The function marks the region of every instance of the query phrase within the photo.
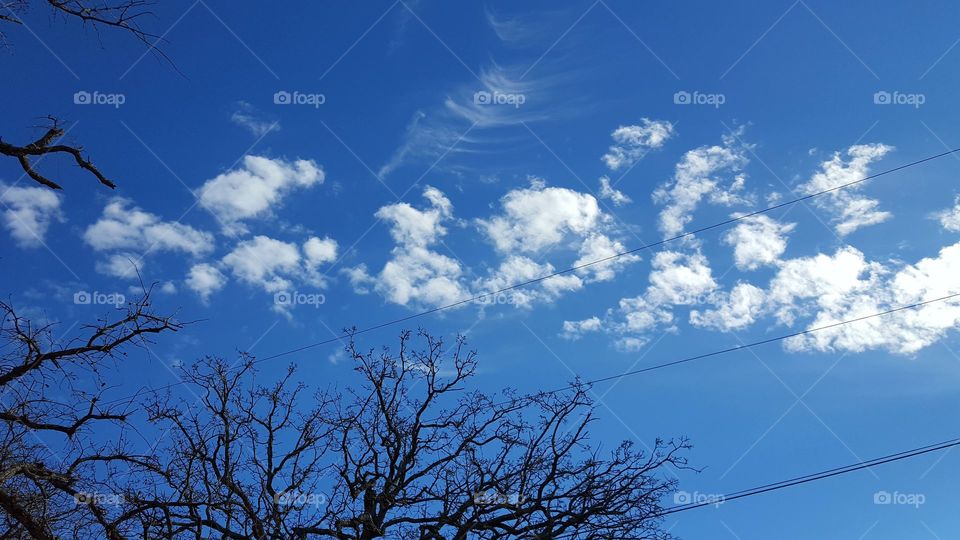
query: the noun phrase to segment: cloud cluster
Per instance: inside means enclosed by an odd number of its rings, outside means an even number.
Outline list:
[[[244,284],[261,289],[266,293],[291,292],[299,282],[318,288],[326,288],[326,278],[319,270],[320,265],[336,260],[338,245],[332,238],[310,237],[301,246],[262,235],[257,235],[250,239],[239,242],[231,251],[215,263],[203,262],[191,267],[185,281],[189,288],[205,299],[226,286],[228,273]]]
[[[194,258],[206,255],[214,249],[214,238],[212,234],[175,221],[164,221],[158,216],[134,206],[132,202],[123,198],[114,198],[107,203],[99,219],[87,227],[83,235],[84,242],[97,252],[106,253],[106,258],[98,262],[96,267],[99,272],[121,278],[136,278],[138,268],[142,270],[147,256],[153,253],[167,252],[185,254]]]

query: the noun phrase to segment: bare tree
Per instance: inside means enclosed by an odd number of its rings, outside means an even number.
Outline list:
[[[585,539],[670,538],[660,527],[661,499],[676,488],[674,481],[664,477],[665,467],[687,467],[682,452],[689,447],[687,440],[657,441],[648,453],[625,441],[606,451],[590,442],[589,429],[595,418],[587,388],[576,384],[568,393],[502,398],[464,389],[476,370],[477,359],[460,338],[448,352],[443,341],[421,331],[422,350],[413,347],[411,333],[402,333],[398,351],[361,352],[352,339],[347,347],[361,383],[340,392],[326,390],[305,401],[305,387],[293,383],[293,369],[271,387],[256,386],[253,359],[243,356],[235,366],[210,357],[187,373],[186,379],[200,395],[198,403],[158,401],[149,406],[151,420],[170,430],[160,469],[146,468],[133,475],[141,491],[129,490],[139,509],[126,512],[122,519],[138,521],[148,537],[171,538],[228,538],[437,539],[568,538]]]
[[[106,403],[101,399],[107,386],[100,374],[122,358],[131,347],[146,346],[153,335],[180,330],[182,324],[169,317],[157,316],[150,311],[148,292],[141,299],[128,305],[115,320],[102,320],[84,327],[79,337],[64,344],[53,338],[54,324],[38,325],[19,315],[6,302],[0,304],[0,475],[0,537],[44,539],[72,537],[121,538],[123,533],[110,522],[111,507],[121,505],[120,496],[112,490],[110,478],[116,464],[149,466],[145,458],[130,451],[126,439],[131,411],[131,400]]]
[[[32,2],[25,0],[0,0],[0,24],[23,25],[22,16],[33,4],[40,4],[51,10],[54,15],[62,16],[69,20],[77,20],[99,32],[100,27],[119,29],[131,34],[148,46],[151,52],[170,61],[156,45],[160,38],[142,29],[139,23],[141,19],[152,14],[148,9],[152,2],[141,0],[38,0]],[[21,146],[0,140],[0,154],[16,159],[24,172],[37,183],[53,189],[62,189],[61,185],[36,170],[30,160],[41,156],[64,154],[72,157],[78,166],[92,174],[101,184],[114,189],[115,184],[101,173],[83,153],[82,147],[59,142],[64,133],[59,120],[48,116],[50,123],[43,135],[34,141]],[[6,43],[6,38],[0,25],[0,47]]]

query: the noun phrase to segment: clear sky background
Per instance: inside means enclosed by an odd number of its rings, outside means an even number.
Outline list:
[[[34,9],[23,27],[7,27],[1,109],[4,139],[21,144],[40,134],[47,113],[67,121],[67,140],[80,143],[119,188],[111,192],[67,160],[45,159],[37,167],[66,187],[61,194],[41,190],[10,160],[0,162],[3,292],[17,306],[70,336],[82,322],[111,313],[110,298],[136,294],[135,261],[145,282],[157,283],[156,308],[199,323],[123,360],[117,395],[176,382],[175,367],[207,354],[229,357],[244,349],[261,358],[335,336],[347,326],[367,327],[652,242],[960,146],[956,90],[960,81],[960,8],[953,2],[564,2],[294,2],[275,7],[232,2],[164,2],[143,25],[163,37],[163,60],[126,34],[80,27]],[[575,376],[597,378],[960,292],[960,157],[947,156],[859,186],[617,260],[408,323],[450,337],[463,332],[482,359],[476,387],[493,392],[510,385],[524,392],[563,386]],[[681,490],[693,497],[727,492],[960,436],[955,410],[960,402],[959,303],[948,303],[598,385],[597,444],[687,435],[695,446],[688,458],[702,472],[677,471]],[[953,538],[959,535],[956,484],[960,454],[947,452],[670,517],[665,525],[684,538]],[[336,343],[265,363],[265,377],[296,361],[304,380],[317,385],[350,380],[350,365]],[[372,347],[394,343],[401,325],[363,335],[362,343]],[[922,496],[923,505],[875,504],[877,492]]]

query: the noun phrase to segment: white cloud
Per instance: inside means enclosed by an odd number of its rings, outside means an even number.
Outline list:
[[[249,155],[244,157],[241,167],[223,173],[205,182],[198,191],[199,203],[212,212],[221,222],[225,230],[238,233],[248,231],[241,221],[248,219],[270,216],[281,203],[283,198],[295,189],[306,188],[323,182],[325,177],[323,170],[312,160],[297,160],[293,162]]]
[[[795,224],[783,224],[765,215],[755,215],[740,221],[737,226],[723,236],[724,243],[734,246],[735,265],[741,270],[754,270],[762,266],[776,263],[787,247],[787,242],[785,236],[795,228]]]
[[[371,287],[389,301],[401,305],[421,305],[433,307],[458,301],[472,295],[461,282],[463,272],[458,261],[430,249],[447,232],[444,223],[452,219],[453,207],[444,194],[435,188],[427,187],[422,195],[431,205],[425,209],[418,209],[407,203],[398,203],[381,207],[375,215],[391,226],[390,232],[397,245],[391,250],[391,257],[379,273],[370,276],[364,264],[348,270],[348,275],[355,289],[362,293]]]
[[[563,330],[560,336],[566,339],[573,340],[579,339],[585,334],[591,332],[599,332],[602,328],[602,321],[595,316],[590,318],[578,321],[563,321]]]
[[[681,234],[686,226],[692,219],[692,214],[705,197],[712,203],[728,205],[736,203],[746,202],[741,194],[744,184],[744,176],[736,174],[748,162],[744,148],[739,145],[734,135],[723,136],[723,146],[702,147],[688,151],[677,165],[673,179],[657,189],[654,193],[654,201],[665,205],[659,217],[659,227],[666,238]],[[725,187],[721,173],[730,176],[729,185]]]
[[[690,321],[692,325],[726,331],[737,330],[753,324],[765,311],[765,304],[766,294],[764,290],[748,283],[738,283],[733,289],[715,309],[703,311],[692,310],[690,314]]]
[[[321,239],[316,237],[312,237],[303,244],[303,250],[308,264],[314,267],[321,264],[335,261],[337,259],[338,245],[336,241],[328,237]]]
[[[535,301],[552,301],[558,298],[564,293],[581,289],[584,283],[579,276],[569,274],[552,276],[537,283],[535,287],[516,288],[499,295],[483,298],[481,302],[507,304],[530,309]],[[508,257],[486,278],[475,283],[481,293],[489,293],[555,273],[553,265],[546,263],[541,264],[525,256],[514,255]]]
[[[846,152],[850,160],[844,161],[840,152],[834,153],[831,159],[821,163],[821,170],[813,175],[808,183],[798,186],[801,192],[807,194],[819,192],[862,179],[869,175],[870,165],[892,151],[893,147],[882,144],[864,144],[849,147]],[[837,235],[845,236],[863,227],[884,222],[893,216],[890,212],[878,210],[879,201],[863,196],[858,192],[866,185],[862,183],[819,196],[814,200],[817,206],[832,212]]]
[[[237,108],[231,115],[231,121],[237,125],[243,127],[258,137],[262,137],[271,132],[280,130],[280,126],[279,122],[266,119],[263,114],[249,103],[244,101],[238,101]]]
[[[792,338],[786,344],[787,350],[846,351],[859,352],[871,349],[882,349],[901,354],[912,354],[942,339],[950,329],[960,329],[960,301],[951,299],[809,334]],[[907,265],[890,274],[881,282],[876,274],[867,286],[850,290],[823,304],[808,327],[819,327],[884,311],[889,309],[942,297],[960,292],[960,243],[942,249],[936,257],[925,258],[913,265]]]
[[[652,270],[650,276],[650,285],[647,292],[647,299],[656,304],[689,305],[699,303],[708,294],[716,290],[718,286],[714,279],[706,257],[700,252],[686,253],[674,251],[665,251],[656,254],[652,261]]]
[[[608,199],[616,206],[620,206],[632,202],[630,198],[620,191],[612,187],[610,181],[609,177],[603,175],[600,179],[600,186],[599,197],[602,199]]]
[[[61,196],[51,189],[44,187],[10,187],[0,182],[0,202],[3,206],[4,224],[19,247],[24,248],[35,248],[41,246],[50,225],[53,221],[64,221],[60,210]]]
[[[95,262],[96,271],[103,274],[123,279],[135,279],[144,272],[145,264],[141,256],[129,252],[122,252],[109,255],[106,259]]]
[[[674,127],[669,121],[659,121],[642,118],[640,125],[620,126],[610,134],[616,143],[612,145],[602,159],[611,170],[618,170],[632,165],[641,159],[651,150],[659,148],[674,134]]]
[[[960,195],[954,200],[954,207],[940,212],[936,216],[937,218],[944,229],[951,232],[960,232]]]
[[[593,196],[565,188],[547,187],[536,181],[532,187],[512,190],[501,199],[502,213],[487,220],[479,220],[480,227],[499,251],[503,253],[525,252],[534,253],[557,246],[570,235],[583,236],[595,230],[607,217],[601,213],[597,201]]]
[[[624,254],[628,249],[620,242],[612,239],[602,233],[592,233],[583,240],[578,253],[580,257],[573,263],[574,268],[596,261],[606,260],[602,262],[593,264],[584,268],[578,268],[577,273],[582,276],[588,276],[591,281],[609,281],[615,278],[618,271],[629,264],[639,261],[641,257],[635,254]]]
[[[301,258],[297,245],[259,235],[250,240],[240,242],[233,250],[222,259],[222,263],[229,269],[236,278],[248,284],[261,287],[270,293],[288,290],[292,288],[290,277],[299,271]]]
[[[205,303],[213,293],[218,291],[224,287],[227,279],[221,271],[211,264],[201,263],[191,267],[185,282],[189,288],[199,294]]]
[[[164,222],[157,216],[132,205],[130,201],[122,198],[114,198],[106,205],[100,218],[86,229],[83,236],[85,242],[97,251],[124,250],[167,251],[187,253],[193,256],[201,256],[211,251],[214,246],[214,240],[211,234],[177,222]]]

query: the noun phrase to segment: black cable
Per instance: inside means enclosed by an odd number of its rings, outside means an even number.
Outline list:
[[[900,452],[864,461],[814,473],[731,493],[727,495],[719,496],[708,501],[704,501],[667,508],[654,515],[660,517],[705,506],[711,506],[742,498],[824,479],[888,463],[902,460],[945,449],[960,446],[960,439],[953,439]]]

